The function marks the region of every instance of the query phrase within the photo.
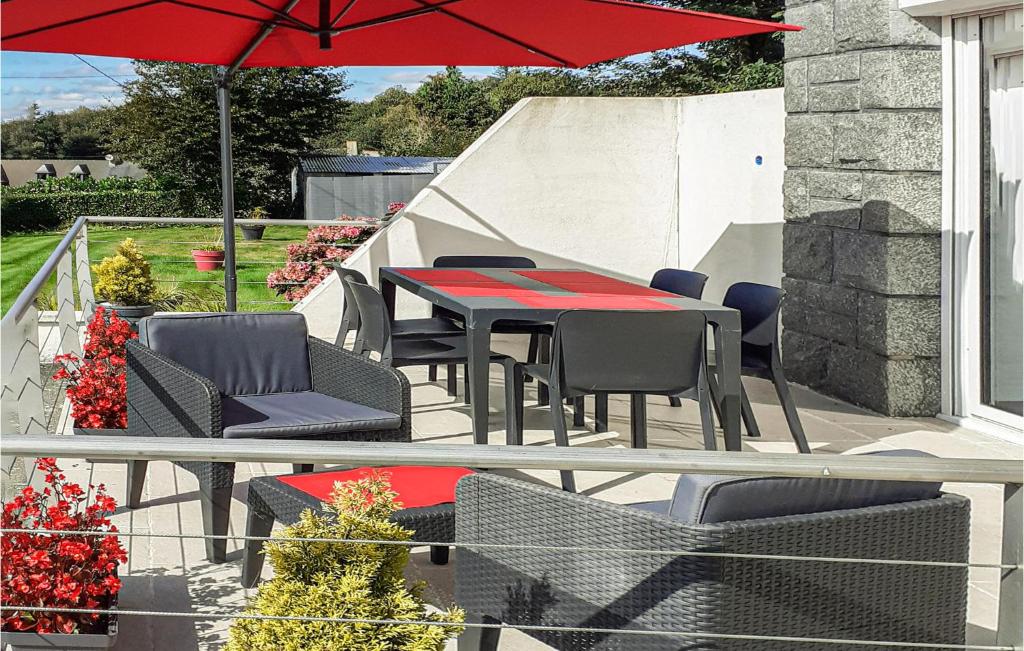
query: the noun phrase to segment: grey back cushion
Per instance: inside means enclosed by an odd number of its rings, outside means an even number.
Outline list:
[[[812,478],[748,477],[713,475],[681,475],[677,481],[675,491],[668,507],[668,516],[693,524],[705,524],[852,509],[933,498],[938,497],[941,484],[934,482],[914,482]],[[929,457],[934,456],[915,450],[891,450],[869,453],[870,455],[904,457]]]
[[[162,315],[145,318],[139,323],[140,342],[212,381],[225,395],[254,395],[312,390],[311,374],[305,317],[301,314],[292,312],[271,313],[229,313]]]

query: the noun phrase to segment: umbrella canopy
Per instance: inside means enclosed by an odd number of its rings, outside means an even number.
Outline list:
[[[222,67],[217,79],[221,126],[226,308],[236,310],[233,175],[231,151],[230,84],[232,74],[240,67],[468,65],[578,67],[624,56],[699,42],[800,28],[784,24],[615,0],[92,0],[4,0],[0,44],[4,50],[82,54],[217,65]]]
[[[623,56],[698,42],[796,28],[783,24],[613,0],[286,0],[107,0],[95,3],[78,0],[6,0],[3,7],[3,49],[86,54],[233,66],[300,66],[487,65],[576,67]]]

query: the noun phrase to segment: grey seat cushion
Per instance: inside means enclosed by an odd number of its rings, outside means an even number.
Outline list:
[[[401,425],[401,419],[399,415],[335,398],[311,391],[302,392],[226,397],[222,399],[223,438],[289,438],[356,431],[395,429]]]
[[[212,381],[222,393],[230,396],[287,392],[310,391],[312,386],[306,323],[303,315],[295,312],[270,313],[228,313],[161,315],[143,319],[139,326],[140,342]]]
[[[852,509],[933,498],[938,497],[941,484],[936,482],[914,482],[813,478],[745,477],[717,475],[680,475],[671,500],[632,505],[644,510],[662,513],[672,518],[692,524],[705,524]],[[933,455],[914,450],[892,450],[868,453],[870,455],[904,457],[929,457]]]

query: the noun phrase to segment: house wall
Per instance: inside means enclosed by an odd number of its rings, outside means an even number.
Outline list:
[[[783,92],[779,89],[708,97],[668,98],[529,98],[516,105],[417,195],[395,221],[347,262],[374,279],[379,266],[424,266],[443,253],[526,255],[545,267],[581,267],[644,283],[661,267],[680,267],[700,269],[713,276],[705,296],[720,301],[729,282],[741,279],[779,284],[781,275]],[[315,335],[333,338],[340,316],[341,292],[334,276],[315,289],[296,309],[306,313]],[[428,314],[426,303],[399,291],[398,316],[411,317]],[[763,165],[753,162],[760,153]]]
[[[936,18],[912,18],[889,0],[787,0],[786,21],[803,26],[803,31],[786,33],[785,93],[786,123],[785,228],[783,242],[784,282],[789,297],[783,308],[785,362],[789,378],[890,415],[935,415],[940,409],[940,319],[941,165],[942,157],[940,23]]]

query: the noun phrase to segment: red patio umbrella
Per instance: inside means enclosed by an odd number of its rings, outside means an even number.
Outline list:
[[[229,90],[232,74],[241,67],[298,66],[498,65],[511,66],[579,67],[623,56],[711,40],[800,28],[789,25],[617,0],[285,0],[49,0],[7,0],[3,2],[0,47],[6,50],[97,55],[218,65],[217,83],[221,118],[222,173],[225,238],[225,290],[228,310],[235,310],[234,217]]]

